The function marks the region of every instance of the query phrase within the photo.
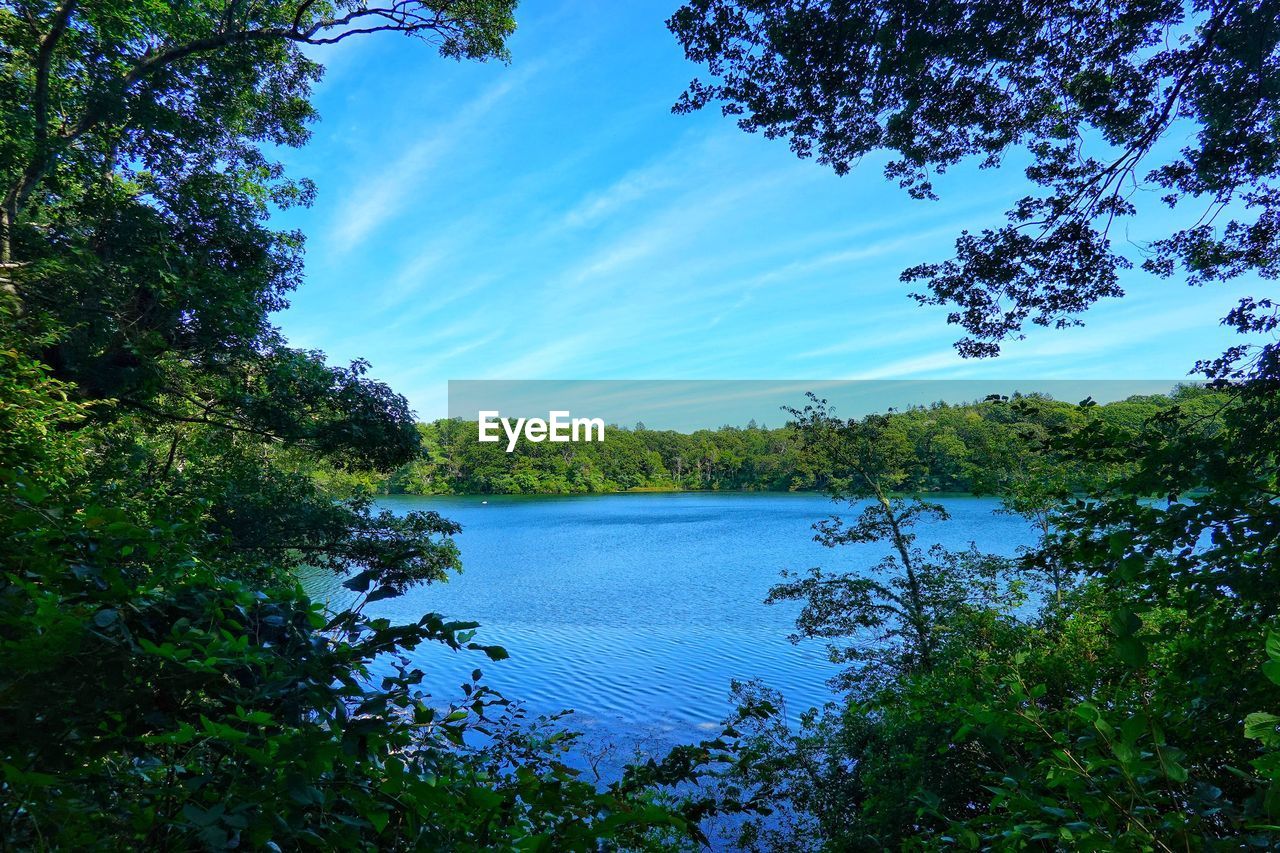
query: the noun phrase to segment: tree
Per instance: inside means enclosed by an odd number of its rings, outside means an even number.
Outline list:
[[[1080,494],[1096,494],[1108,473],[1115,477],[1123,465],[1118,460],[1107,466],[1083,464],[1081,460],[1059,450],[1062,438],[1081,426],[1080,419],[1099,409],[1091,400],[1082,401],[1075,417],[1055,417],[1055,407],[1044,398],[1032,396],[1012,399],[997,397],[988,401],[994,405],[1011,411],[1015,428],[988,448],[988,455],[980,464],[983,470],[977,478],[981,489],[1000,496],[1003,504],[1001,512],[1018,515],[1031,522],[1038,539],[1034,545],[1019,547],[1024,559],[1024,570],[1031,570],[1045,581],[1053,604],[1060,608],[1075,580],[1071,567],[1053,558],[1046,549],[1057,532],[1058,515]]]
[[[690,59],[705,66],[708,80],[694,80],[675,107],[684,113],[716,103],[745,130],[790,140],[792,150],[845,174],[864,154],[884,150],[892,155],[884,173],[916,198],[933,198],[935,176],[970,157],[991,169],[1015,152],[1030,161],[1024,172],[1038,194],[1025,196],[1007,214],[1008,224],[957,238],[955,258],[911,267],[902,278],[927,285],[919,301],[953,308],[947,320],[966,331],[957,346],[963,355],[995,356],[1002,341],[1020,336],[1025,322],[1054,327],[1073,325],[1096,300],[1123,295],[1117,273],[1133,264],[1112,237],[1146,191],[1181,213],[1182,224],[1143,249],[1142,268],[1166,278],[1181,269],[1190,285],[1229,280],[1251,272],[1273,279],[1280,271],[1276,239],[1280,210],[1280,147],[1274,129],[1280,118],[1280,7],[1274,2],[1073,2],[1014,7],[996,2],[949,4],[868,0],[689,0],[667,22]],[[1272,301],[1247,299],[1226,320],[1237,329],[1247,330],[1271,315]]]
[[[267,145],[301,145],[314,118],[308,92],[322,69],[300,49],[388,30],[433,41],[444,56],[481,59],[505,56],[504,39],[512,32],[511,3],[216,3],[150,5],[66,2],[17,3],[0,10],[5,95],[0,140],[0,183],[4,188],[4,244],[14,296],[11,335],[40,345],[36,354],[78,399],[97,402],[88,410],[100,451],[90,478],[165,504],[203,504],[227,571],[279,569],[299,559],[347,559],[358,551],[423,555],[405,544],[442,529],[436,521],[373,516],[366,500],[338,504],[288,469],[308,453],[341,470],[389,469],[416,456],[420,441],[406,400],[367,376],[367,364],[329,367],[321,353],[290,349],[268,319],[300,280],[302,236],[271,230],[266,220],[272,208],[311,200],[310,182],[290,180],[263,152]],[[426,576],[440,577],[453,558],[433,559]]]
[[[867,689],[894,679],[932,670],[953,617],[971,603],[997,596],[1004,561],[971,551],[953,554],[936,547],[926,555],[915,544],[914,528],[923,521],[944,521],[948,516],[942,505],[893,496],[893,491],[912,481],[913,471],[920,463],[905,435],[896,429],[890,415],[870,415],[862,420],[841,421],[831,415],[825,401],[810,394],[810,403],[803,408],[790,410],[806,449],[829,478],[829,494],[853,508],[866,501],[852,525],[835,516],[815,525],[817,541],[828,547],[886,542],[893,550],[871,569],[831,574],[815,567],[806,576],[772,587],[766,602],[801,599],[805,604],[797,620],[798,636],[853,640],[852,647],[829,647],[832,661],[853,664],[832,683],[846,690]]]
[[[272,2],[206,2],[144,6],[133,3],[25,0],[0,11],[4,43],[4,99],[9,111],[0,168],[4,190],[0,208],[0,264],[22,259],[14,250],[15,230],[40,223],[29,208],[46,182],[82,184],[85,172],[103,175],[139,167],[161,182],[174,181],[219,157],[229,166],[274,171],[255,143],[300,144],[313,113],[306,96],[321,67],[302,53],[301,45],[329,45],[357,36],[390,31],[434,42],[443,57],[477,59],[506,56],[505,39],[514,29],[513,0],[398,0],[371,4],[352,0]]]
[[[429,511],[398,515],[375,509],[364,486],[417,457],[421,441],[405,398],[368,376],[366,363],[330,366],[319,352],[291,349],[269,321],[300,276],[302,237],[269,228],[272,208],[310,200],[311,185],[289,180],[263,149],[303,143],[313,112],[307,94],[321,67],[300,49],[385,30],[433,40],[446,57],[503,57],[513,3],[500,0],[448,2],[124,3],[61,1],[0,5],[0,181],[6,298],[0,308],[0,822],[0,847],[22,849],[204,849],[251,848],[402,849],[647,846],[652,832],[698,838],[697,820],[716,804],[696,795],[667,808],[658,787],[683,784],[726,756],[724,740],[690,746],[603,789],[575,777],[562,760],[573,738],[549,720],[535,721],[482,683],[479,669],[458,689],[428,684],[409,654],[425,642],[500,660],[506,651],[474,641],[476,625],[425,614],[405,625],[366,615],[364,605],[446,577],[458,568],[457,525]],[[327,608],[300,590],[295,571],[303,565],[335,572],[355,600]]]
[[[886,690],[847,705],[848,719],[784,745],[824,751],[835,783],[852,777],[847,798],[819,812],[817,846],[955,845],[971,849],[1229,849],[1274,846],[1277,821],[1273,709],[1280,703],[1272,661],[1259,672],[1259,647],[1280,616],[1278,486],[1280,474],[1280,344],[1245,341],[1197,364],[1215,393],[1210,412],[1192,394],[1155,413],[1138,400],[1044,439],[1048,468],[1028,467],[1032,483],[1011,483],[1010,506],[1046,519],[1050,530],[1028,559],[1078,583],[1061,586],[1063,604],[1049,614],[975,613],[977,625],[1008,625],[1009,631],[964,632],[938,649],[950,665],[906,675]],[[933,177],[970,156],[991,168],[1013,153],[1030,160],[1025,174],[1035,189],[1008,212],[1006,226],[958,237],[955,258],[909,268],[902,278],[927,284],[920,302],[951,306],[949,321],[968,333],[956,346],[964,356],[991,356],[1030,324],[1069,326],[1097,299],[1121,295],[1118,272],[1135,262],[1113,243],[1112,229],[1136,213],[1141,191],[1153,190],[1183,221],[1140,252],[1145,271],[1197,285],[1253,274],[1272,280],[1280,270],[1278,105],[1280,9],[1275,3],[1064,3],[1045,5],[690,0],[668,22],[692,60],[704,63],[713,82],[694,81],[676,111],[699,109],[719,100],[744,129],[790,139],[793,149],[845,173],[864,153],[891,151],[887,175],[920,199],[934,196]],[[1238,332],[1267,336],[1280,327],[1275,300],[1250,295],[1223,320]],[[869,762],[897,795],[890,802],[866,796]],[[1083,496],[1067,494],[1080,472],[1107,471]],[[938,763],[966,768],[956,784],[941,784]]]

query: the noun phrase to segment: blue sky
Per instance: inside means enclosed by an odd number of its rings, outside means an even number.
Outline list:
[[[374,375],[407,396],[424,419],[445,415],[447,379],[851,379],[858,378],[1175,379],[1185,376],[1197,358],[1218,354],[1233,338],[1216,322],[1254,282],[1195,289],[1133,273],[1124,282],[1129,295],[1090,310],[1084,329],[1035,330],[995,360],[965,361],[950,348],[960,331],[943,323],[943,310],[916,306],[897,274],[912,263],[946,258],[958,231],[1000,224],[1007,203],[1028,191],[1020,169],[958,169],[937,183],[941,202],[914,202],[881,175],[882,160],[869,159],[846,178],[793,156],[785,143],[745,134],[716,111],[676,117],[669,108],[696,73],[663,23],[678,0],[653,3],[529,3],[519,13],[510,66],[441,61],[427,45],[392,36],[354,40],[316,54],[329,68],[315,98],[322,117],[307,148],[283,154],[292,174],[316,180],[320,197],[311,209],[282,213],[277,222],[308,234],[307,281],[278,320],[294,345],[324,350],[335,362],[366,357]],[[1158,213],[1132,221],[1123,237],[1137,241],[1161,235],[1167,217]]]

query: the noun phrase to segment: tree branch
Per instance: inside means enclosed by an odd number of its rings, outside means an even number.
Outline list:
[[[41,42],[36,62],[36,84],[34,100],[35,138],[37,157],[41,156],[48,139],[48,103],[50,68],[53,54],[58,42],[67,29],[77,0],[64,0],[55,10],[50,31]]]
[[[456,28],[440,10],[428,15],[415,11],[422,8],[421,0],[397,0],[385,6],[357,8],[341,16],[317,20],[304,28],[302,20],[316,0],[301,0],[295,12],[291,26],[263,27],[252,29],[230,29],[239,0],[230,0],[221,20],[223,29],[215,34],[145,55],[127,72],[106,86],[106,93],[115,97],[92,97],[79,120],[51,137],[48,130],[48,92],[52,54],[66,29],[78,0],[63,0],[54,13],[51,30],[41,42],[36,69],[37,82],[34,109],[36,121],[35,152],[17,182],[5,193],[0,219],[0,260],[9,260],[12,229],[26,200],[57,161],[58,155],[107,118],[111,102],[119,103],[132,88],[149,76],[188,57],[216,51],[239,44],[269,41],[288,41],[316,45],[333,45],[349,37],[391,31],[413,35],[428,30],[444,33]]]
[[[48,33],[40,41],[36,62],[36,81],[33,106],[34,120],[34,155],[18,183],[9,188],[0,204],[0,263],[8,263],[12,256],[12,229],[16,226],[19,209],[34,186],[45,174],[50,157],[48,149],[48,110],[50,69],[54,50],[67,28],[77,0],[63,0],[55,10]],[[38,30],[35,20],[31,19],[32,27]],[[6,286],[5,291],[12,291],[11,286]]]
[[[271,431],[206,417],[188,416],[162,410],[140,401],[129,398],[119,398],[119,402],[160,419],[172,422],[204,425],[254,435],[277,443],[287,443],[287,439]]]

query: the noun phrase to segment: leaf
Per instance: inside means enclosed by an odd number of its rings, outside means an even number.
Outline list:
[[[1185,783],[1189,777],[1188,771],[1182,765],[1169,761],[1162,761],[1162,765],[1165,772],[1169,779],[1176,783]]]
[[[1083,720],[1087,722],[1092,722],[1098,719],[1100,715],[1098,709],[1092,703],[1086,702],[1081,702],[1075,709],[1075,714]]]
[[[371,603],[376,601],[398,597],[403,593],[399,590],[390,586],[382,586],[367,595],[366,601]]]
[[[1280,684],[1280,659],[1275,659],[1265,662],[1262,666],[1262,670],[1265,676],[1271,681],[1276,684]]]
[[[146,743],[180,745],[193,741],[197,734],[195,728],[185,721],[180,723],[177,731],[161,734],[143,736],[142,740]]]
[[[28,785],[36,787],[48,787],[58,783],[58,778],[52,775],[29,770],[24,772],[10,764],[4,764],[0,769],[0,778],[3,778],[12,785]]]
[[[209,827],[216,823],[221,816],[225,808],[220,802],[206,810],[192,803],[186,803],[182,809],[182,814],[192,823],[200,827]]]
[[[374,573],[370,570],[365,570],[355,575],[342,584],[343,587],[358,593],[363,593],[368,590],[374,577]]]
[[[1111,628],[1116,635],[1122,638],[1131,636],[1137,633],[1142,627],[1142,620],[1128,608],[1122,608],[1111,614]]]
[[[1264,712],[1255,712],[1248,715],[1245,719],[1244,733],[1247,738],[1258,740],[1269,746],[1275,746],[1280,745],[1280,716]]]
[[[1117,565],[1115,573],[1118,578],[1127,581],[1132,581],[1138,576],[1145,565],[1144,561],[1140,556],[1134,555],[1130,555],[1120,560]]]
[[[323,805],[325,801],[324,794],[317,788],[299,780],[290,785],[288,792],[291,799],[303,806],[314,805]]]
[[[1123,636],[1116,642],[1116,650],[1121,659],[1135,669],[1145,668],[1148,662],[1148,655],[1146,645],[1138,636]]]
[[[481,651],[492,661],[499,661],[507,659],[511,656],[503,647],[495,645],[485,646],[473,643],[467,646],[468,649]]]

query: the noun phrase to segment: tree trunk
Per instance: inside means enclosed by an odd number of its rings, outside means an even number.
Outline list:
[[[11,253],[11,224],[13,220],[9,205],[0,205],[0,267],[6,270],[2,275],[6,290],[11,289],[12,285],[7,273],[8,267],[12,260]]]
[[[908,587],[910,619],[920,645],[920,661],[922,669],[927,671],[933,668],[933,637],[925,607],[924,598],[906,540],[891,502],[875,481],[864,473],[864,478],[872,487],[874,494],[884,513],[890,526],[893,542],[903,564]]]

